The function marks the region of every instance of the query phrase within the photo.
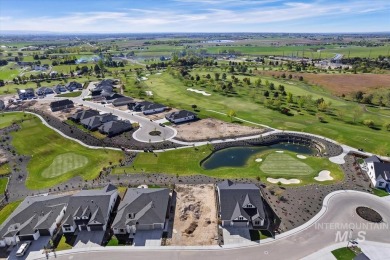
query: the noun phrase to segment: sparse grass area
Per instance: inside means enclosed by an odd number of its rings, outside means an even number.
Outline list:
[[[21,200],[19,201],[12,202],[8,204],[3,208],[0,211],[0,226],[9,216],[19,205],[22,201]]]
[[[31,118],[31,114],[23,113],[0,113],[0,128],[3,128],[9,126],[14,122],[24,119],[27,119]]]
[[[0,165],[0,176],[9,174],[10,172],[9,164],[7,163]]]
[[[312,169],[312,172],[306,175],[295,175],[289,171],[275,172],[271,175],[262,171],[261,163],[255,162],[255,158],[262,158],[266,161],[268,156],[272,156],[276,153],[273,149],[258,153],[250,157],[244,167],[222,167],[210,170],[205,170],[199,163],[211,153],[209,146],[200,146],[202,147],[181,149],[154,154],[152,153],[142,153],[138,154],[132,166],[128,167],[118,167],[113,170],[113,174],[134,173],[138,172],[153,173],[163,173],[181,175],[203,174],[214,177],[223,178],[255,178],[260,177],[264,182],[267,177],[298,177],[301,181],[300,185],[311,183],[328,184],[342,180],[345,176],[339,166],[331,162],[326,158],[322,158],[309,156],[304,160],[298,162],[306,165],[305,167]],[[329,170],[334,181],[317,182],[312,178],[316,177],[321,170]],[[280,161],[278,166],[286,169],[290,167],[289,161]],[[284,155],[294,158],[294,153],[285,151]],[[293,163],[296,164],[295,160]]]
[[[4,194],[8,181],[8,178],[0,178],[0,195]]]
[[[75,142],[65,138],[49,128],[43,125],[39,118],[34,117],[21,123],[21,130],[12,133],[13,138],[12,143],[18,153],[32,156],[27,168],[29,173],[26,182],[26,186],[30,189],[36,189],[49,187],[65,181],[75,176],[80,176],[85,179],[92,179],[97,176],[103,167],[107,166],[110,162],[117,163],[123,156],[122,152],[105,149],[89,149]],[[77,165],[77,168],[71,167],[73,163],[65,163],[63,170],[60,166],[63,164],[57,157],[65,154],[74,154],[83,159],[83,163]],[[47,178],[53,173],[57,174],[56,171],[60,171],[62,174],[52,178]],[[15,114],[6,114],[5,117],[13,117]],[[87,164],[85,159],[87,158]]]
[[[343,247],[332,251],[331,253],[335,256],[337,260],[351,260],[355,258],[356,256],[356,255],[351,249]]]
[[[71,92],[63,94],[56,95],[55,97],[76,97],[80,96],[82,92],[80,91],[74,91],[72,92]]]
[[[374,188],[373,191],[374,195],[381,197],[389,196],[390,194],[386,191],[382,189],[380,189]]]

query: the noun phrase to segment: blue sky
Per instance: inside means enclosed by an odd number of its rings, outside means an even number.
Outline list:
[[[24,30],[62,32],[92,32],[96,33],[117,32],[139,33],[146,32],[377,32],[390,31],[390,0],[318,0],[312,1],[302,0],[176,0],[50,0],[0,0],[0,30]]]

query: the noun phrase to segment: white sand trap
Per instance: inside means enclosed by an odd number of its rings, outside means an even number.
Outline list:
[[[264,160],[260,158],[258,158],[254,160],[257,162],[262,162]]]
[[[276,179],[272,178],[267,178],[267,180],[268,182],[276,184],[276,183],[281,182],[283,184],[299,184],[300,182],[300,180],[298,179],[290,179],[280,178]]]
[[[146,77],[141,77],[140,80],[145,81],[149,79]]]
[[[156,74],[156,75],[160,75],[163,74],[159,72],[157,73]]]
[[[321,181],[319,182],[333,180],[334,178],[330,176],[330,171],[326,170],[321,170],[323,171],[319,172],[318,176],[313,178],[317,181]]]
[[[153,95],[152,91],[145,91],[146,95],[149,96],[153,96]]]
[[[190,88],[187,88],[187,91],[190,91],[201,94],[205,96],[210,96],[212,95],[204,91],[194,89]]]
[[[278,153],[284,153],[284,151],[275,151]]]
[[[147,77],[151,75],[149,74],[145,74],[146,77],[147,75]]]
[[[303,155],[297,155],[297,158],[302,159],[306,159],[307,157]]]

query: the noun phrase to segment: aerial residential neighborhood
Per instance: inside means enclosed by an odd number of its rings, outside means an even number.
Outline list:
[[[58,260],[100,259],[204,259],[267,259],[383,260],[390,257],[390,45],[389,21],[390,3],[381,0],[365,1],[232,1],[228,0],[106,1],[52,1],[0,0],[0,259]]]

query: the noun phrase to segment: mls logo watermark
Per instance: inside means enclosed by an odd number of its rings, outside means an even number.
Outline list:
[[[365,241],[366,231],[358,231],[357,233],[357,237],[353,237],[353,230],[349,230],[351,231],[337,231],[336,233],[335,240],[336,244],[338,242],[344,242],[353,240],[358,241],[360,242]]]
[[[359,242],[365,241],[367,231],[372,230],[389,230],[389,224],[383,222],[379,223],[316,223],[314,227],[318,230],[335,230],[335,243],[342,242],[351,242],[352,244],[356,244]]]

